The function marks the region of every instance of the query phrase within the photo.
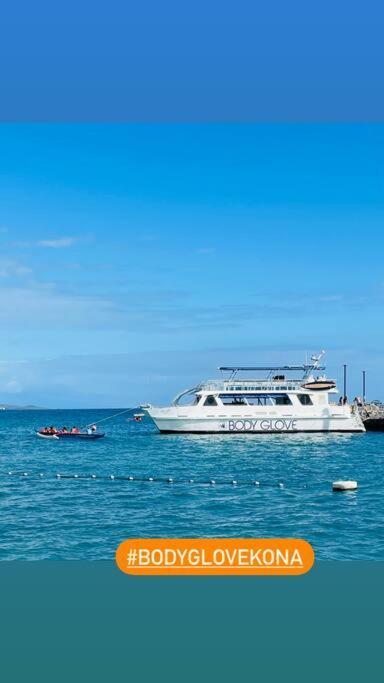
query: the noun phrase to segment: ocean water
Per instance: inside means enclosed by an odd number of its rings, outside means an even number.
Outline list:
[[[137,424],[126,414],[103,423],[106,438],[93,442],[43,440],[34,436],[34,428],[53,423],[57,426],[82,425],[115,414],[116,410],[6,411],[0,413],[0,560],[77,559],[113,559],[116,547],[124,539],[131,537],[302,537],[313,543],[317,559],[356,560],[384,560],[384,433],[347,434],[249,435],[160,435],[148,418]],[[335,479],[356,479],[360,485],[356,492],[332,493],[331,486]],[[75,478],[56,477],[56,473],[79,476]],[[119,477],[133,476],[133,482]],[[156,481],[139,481],[151,477]]]

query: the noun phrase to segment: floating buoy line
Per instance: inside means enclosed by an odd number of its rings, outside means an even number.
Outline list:
[[[294,489],[323,488],[322,484],[318,483],[290,484],[280,480],[273,482],[268,481],[264,482],[254,479],[250,480],[234,479],[205,479],[162,477],[122,475],[114,474],[80,474],[76,473],[72,474],[65,473],[8,471],[7,476],[23,479],[28,478],[38,480],[78,480],[121,481],[133,483],[148,483],[185,485],[210,486],[237,486],[263,488]],[[332,483],[332,491],[349,491],[357,489],[357,481],[348,481],[341,480]]]

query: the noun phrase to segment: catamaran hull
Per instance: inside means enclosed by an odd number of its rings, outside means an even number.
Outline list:
[[[249,418],[213,419],[206,418],[202,419],[192,418],[167,418],[151,415],[153,421],[161,433],[195,433],[206,434],[213,433],[236,434],[256,434],[315,432],[364,432],[365,428],[359,416],[340,417],[286,418]]]

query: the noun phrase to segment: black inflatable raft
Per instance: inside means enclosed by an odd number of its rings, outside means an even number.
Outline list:
[[[45,433],[40,430],[36,430],[36,435],[42,438],[51,439],[73,439],[90,440],[94,440],[99,439],[105,436],[105,433],[99,432],[94,432],[89,434],[88,432],[79,432],[75,433],[67,432],[57,432],[53,434],[49,434]]]

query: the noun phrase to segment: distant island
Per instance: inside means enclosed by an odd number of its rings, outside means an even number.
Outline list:
[[[0,411],[5,410],[46,410],[43,407],[30,404],[26,405],[4,404],[0,404]]]

